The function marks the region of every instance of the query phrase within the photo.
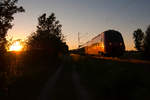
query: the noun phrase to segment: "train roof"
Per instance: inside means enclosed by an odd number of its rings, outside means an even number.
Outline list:
[[[114,30],[106,30],[108,31],[104,31],[103,33],[108,34],[117,33],[118,34],[122,34],[118,31]]]
[[[86,46],[90,44],[88,43],[90,43],[103,34],[111,34],[116,33],[121,35],[122,34],[118,31],[114,30],[109,29],[111,30],[107,30],[99,34],[93,38],[89,41],[85,43],[82,45],[81,44],[81,48]]]

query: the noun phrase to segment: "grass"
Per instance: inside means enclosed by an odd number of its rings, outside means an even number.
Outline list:
[[[140,64],[123,62],[108,60],[98,59],[90,57],[85,56],[81,56],[77,55],[79,56],[65,56],[62,58],[65,67],[63,68],[64,78],[62,75],[62,80],[68,78],[66,79],[72,79],[70,78],[72,77],[67,75],[71,75],[72,68],[70,68],[74,65],[78,66],[77,67],[77,71],[79,74],[81,79],[81,83],[86,87],[86,89],[90,91],[90,92],[95,98],[92,99],[98,100],[102,99],[103,100],[116,99],[114,100],[138,99],[143,99],[147,98],[150,99],[149,95],[150,93],[150,79],[149,81],[150,73],[150,68],[148,64]],[[42,89],[50,76],[57,70],[58,66],[62,61],[61,59],[53,60],[55,59],[50,57],[45,53],[44,55],[38,52],[31,53],[27,52],[22,53],[18,54],[12,53],[7,53],[6,56],[7,62],[6,62],[8,66],[7,69],[7,74],[5,75],[7,83],[6,81],[9,90],[8,91],[8,99],[23,100],[36,100],[39,95]],[[63,82],[63,83],[66,87],[69,86],[69,80],[67,82]],[[137,55],[131,53],[133,57],[137,58]],[[126,54],[125,58],[130,56],[128,55],[130,54]],[[61,84],[61,80],[59,84],[60,86]]]
[[[149,65],[143,64],[139,64],[123,62],[114,61],[108,60],[96,59],[88,57],[89,58],[81,59],[75,64],[78,66],[78,71],[80,74],[83,84],[87,85],[86,86],[98,100],[102,99],[113,99],[117,100],[117,99],[121,100],[134,99],[140,100],[141,99],[148,98],[150,99],[149,95],[150,93],[150,88],[149,83],[150,85],[150,81],[149,79],[150,75],[149,71],[150,71]]]
[[[121,55],[121,58],[130,59],[137,59],[144,60],[148,60],[145,56],[143,52],[135,51],[126,51],[122,57]]]
[[[8,92],[3,94],[5,95],[1,95],[0,98],[10,99],[12,98],[16,100],[36,100],[39,95],[42,89],[50,76],[56,71],[58,64],[53,56],[53,58],[52,58],[47,55],[49,54],[38,52],[35,53],[37,54],[32,54],[28,52],[23,52],[19,54],[10,52],[5,55],[7,66],[4,67],[7,67],[5,71],[6,71],[6,75],[2,77],[7,77],[4,79],[5,83],[4,82],[5,87],[3,88],[8,88],[8,91],[5,92]],[[59,61],[58,59],[57,61]]]

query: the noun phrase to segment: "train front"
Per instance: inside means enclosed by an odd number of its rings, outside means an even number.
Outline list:
[[[125,46],[124,41],[120,32],[112,30],[108,30],[110,31],[106,31],[105,34],[105,50],[106,54],[110,55],[111,56],[119,56],[123,55],[123,54],[125,51]]]

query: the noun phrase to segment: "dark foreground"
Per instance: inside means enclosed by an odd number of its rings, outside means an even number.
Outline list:
[[[1,96],[2,100],[8,99],[19,100],[126,100],[131,99],[142,100],[140,99],[146,100],[150,100],[150,79],[149,81],[150,73],[150,69],[149,64],[145,63],[120,62],[120,61],[108,59],[102,59],[83,56],[76,55],[68,55],[62,57],[56,61],[50,58],[45,58],[33,60],[32,58],[27,60],[16,60],[22,58],[17,57],[15,62],[11,65],[18,66],[10,70],[11,75],[8,75],[8,92]]]

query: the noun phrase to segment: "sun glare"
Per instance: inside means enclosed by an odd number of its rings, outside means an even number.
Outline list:
[[[20,42],[19,43],[18,41],[14,43],[9,47],[9,51],[21,51],[23,47]]]

